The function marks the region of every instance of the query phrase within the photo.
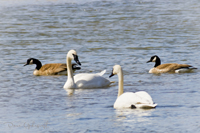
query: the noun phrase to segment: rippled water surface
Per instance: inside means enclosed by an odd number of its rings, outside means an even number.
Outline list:
[[[149,74],[147,71],[155,65],[152,63],[146,64],[152,55],[159,55],[163,63],[172,62],[192,64],[195,67],[200,68],[200,5],[199,1],[193,0],[189,1],[159,0],[133,1],[129,0],[119,1],[102,1],[88,0],[84,1],[52,0],[30,1],[32,0],[1,0],[0,5],[0,83],[0,132],[11,132],[15,133],[30,132],[62,132],[80,132],[84,133],[95,132],[133,132],[137,133],[142,132],[200,132],[200,89],[199,85],[200,79],[200,70],[192,73],[174,74],[163,74],[159,75]],[[65,63],[67,52],[71,49],[75,49],[79,55],[79,59],[82,64],[82,69],[74,73],[96,73],[106,69],[107,71],[104,76],[108,78],[114,64],[120,64],[124,71],[124,91],[129,91],[133,92],[143,90],[147,91],[158,105],[156,109],[148,110],[131,109],[119,110],[114,109],[113,105],[117,97],[118,85],[117,76],[112,77],[110,80],[115,82],[108,88],[76,90],[74,95],[68,96],[63,87],[68,77],[64,76],[35,76],[32,74],[35,66],[23,66],[28,58],[32,57],[37,58],[44,64],[49,63]]]

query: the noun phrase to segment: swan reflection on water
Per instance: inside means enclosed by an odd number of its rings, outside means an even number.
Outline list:
[[[116,116],[116,120],[122,122],[146,122],[151,121],[151,120],[153,116],[153,114],[152,113],[156,110],[154,109],[117,109],[115,110]]]

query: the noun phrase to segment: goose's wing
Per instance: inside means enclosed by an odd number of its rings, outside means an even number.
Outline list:
[[[67,67],[66,64],[59,63],[55,66],[54,71],[56,74],[64,71],[67,71]],[[67,74],[67,73],[66,72],[66,74]]]
[[[186,64],[169,63],[165,64],[162,64],[156,67],[158,69],[163,69],[164,70],[165,69],[169,71],[174,71],[178,69],[185,68],[189,68],[193,66]]]
[[[180,69],[183,68],[188,68],[188,69],[193,66],[186,64],[179,64],[175,66],[174,65],[174,70]]]
[[[41,72],[45,72],[46,70],[46,73],[51,74],[56,74],[63,71],[67,71],[67,67],[66,64],[58,63],[53,63],[51,64],[47,64],[43,65],[40,69]]]
[[[156,67],[158,69],[169,69],[167,70],[176,69],[174,68],[179,67],[179,64],[175,63],[168,63],[166,64],[162,64]]]

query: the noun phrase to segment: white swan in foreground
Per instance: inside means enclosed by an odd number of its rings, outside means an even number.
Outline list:
[[[107,79],[101,76],[107,71],[105,70],[100,73],[93,74],[87,73],[76,74],[74,77],[73,74],[71,60],[75,60],[77,64],[81,65],[81,64],[78,59],[77,52],[74,50],[70,50],[67,55],[66,59],[68,72],[68,78],[63,88],[66,90],[68,90],[68,94],[73,94],[75,88],[76,89],[80,89],[78,88],[84,89],[84,88],[88,89],[93,88],[102,88],[107,86],[110,85],[111,82]]]
[[[118,97],[115,102],[114,104],[114,108],[116,109],[127,108],[155,108],[157,104],[154,104],[151,97],[147,92],[143,91],[135,92],[137,93],[129,92],[123,93],[123,73],[122,69],[120,65],[115,65],[113,68],[113,70],[110,76],[111,77],[117,74],[118,76],[119,83],[118,84]]]

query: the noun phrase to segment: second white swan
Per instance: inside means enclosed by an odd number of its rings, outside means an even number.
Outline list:
[[[68,72],[68,78],[63,88],[67,90],[71,89],[72,91],[67,92],[69,93],[69,94],[74,92],[74,89],[79,89],[79,88],[83,89],[98,88],[102,88],[108,86],[111,82],[107,79],[102,76],[106,71],[107,70],[105,70],[100,73],[93,74],[87,73],[76,74],[74,77],[73,74],[71,60],[75,60],[77,64],[81,65],[81,63],[79,61],[77,53],[75,50],[70,50],[67,55],[66,59]]]
[[[143,91],[135,92],[137,93],[129,92],[123,93],[123,73],[122,69],[120,65],[115,65],[113,68],[113,70],[110,76],[111,77],[117,74],[118,76],[118,82],[119,80],[118,87],[118,97],[115,102],[114,104],[114,108],[116,109],[127,108],[155,108],[157,104],[154,104],[152,99],[150,95],[147,92]]]

